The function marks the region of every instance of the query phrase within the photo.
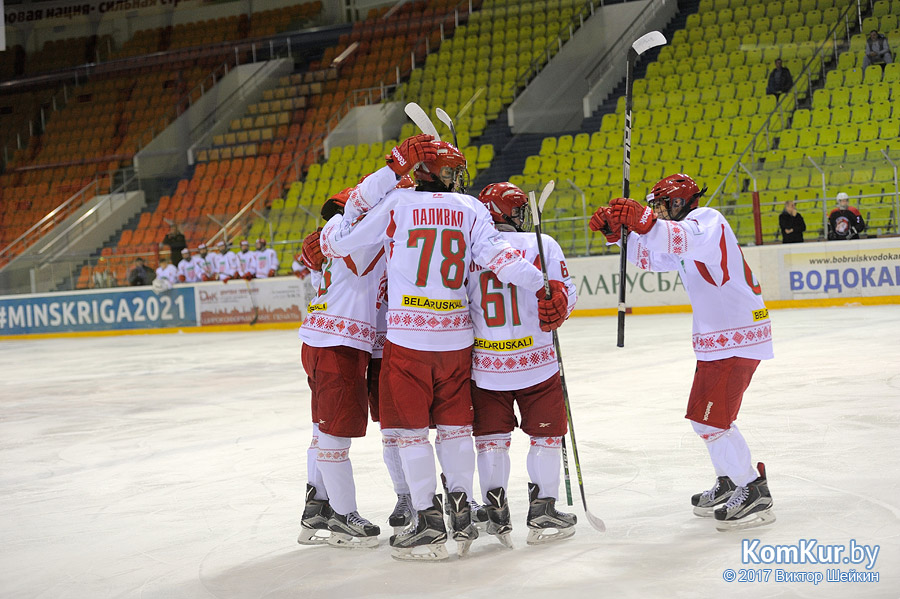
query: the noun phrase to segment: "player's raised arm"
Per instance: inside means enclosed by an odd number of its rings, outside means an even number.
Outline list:
[[[478,202],[476,209],[476,219],[473,225],[471,241],[473,256],[474,260],[494,272],[498,279],[504,283],[510,283],[533,292],[543,289],[543,277],[541,271],[529,262],[502,237],[494,226],[491,216],[486,207]]]

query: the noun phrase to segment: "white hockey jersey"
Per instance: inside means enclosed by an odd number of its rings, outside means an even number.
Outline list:
[[[184,278],[184,282],[193,283],[201,280],[200,273],[200,265],[198,262],[198,256],[191,256],[193,257],[189,260],[182,259],[178,264],[177,269],[177,274],[180,281],[182,276]]]
[[[255,251],[255,274],[257,278],[267,278],[270,271],[278,272],[279,262],[275,251],[271,248],[267,248]]]
[[[209,281],[217,278],[217,272],[213,258],[214,255],[219,255],[215,252],[211,253],[208,253],[206,257],[198,255],[194,256],[197,262],[199,275],[201,275],[200,280],[203,280],[203,275],[205,275]]]
[[[173,285],[178,281],[177,276],[177,268],[170,263],[163,267],[161,266],[156,269],[156,277],[159,279],[164,279],[168,281]]]
[[[222,280],[235,277],[238,273],[239,269],[239,263],[236,254],[227,250],[222,254],[215,252],[210,254],[213,258],[214,267],[219,279]]]
[[[333,217],[321,232],[320,243],[324,255],[339,257],[361,250],[386,249],[388,296],[387,339],[400,346],[421,351],[448,351],[466,348],[473,344],[474,337],[464,283],[473,259],[493,271],[502,282],[515,284],[533,293],[543,285],[541,272],[518,254],[495,228],[488,210],[476,199],[465,194],[420,192],[409,189],[395,189],[361,218],[352,218],[346,208],[344,217]],[[360,187],[378,174],[374,173]],[[348,205],[354,202],[352,193]]]
[[[501,283],[492,271],[472,263],[467,285],[475,337],[473,356],[472,377],[479,388],[493,390],[522,390],[546,380],[559,371],[552,333],[541,331],[535,293],[521,289],[514,285]],[[556,241],[547,235],[541,235],[546,259],[549,278],[563,282],[567,288],[569,314],[575,308],[576,288],[568,272],[562,250]],[[533,233],[503,232],[499,234],[528,261],[539,267],[539,255],[536,237]]]
[[[628,260],[645,270],[658,271],[678,270],[692,305],[693,319],[693,347],[698,360],[710,361],[733,357],[740,357],[760,360],[773,358],[771,322],[758,283],[746,262],[732,229],[722,214],[712,208],[697,208],[681,221],[658,220],[646,236],[630,233],[628,239]]]
[[[305,344],[316,347],[348,346],[372,353],[378,339],[376,332],[376,322],[379,308],[382,302],[379,298],[384,293],[385,271],[384,248],[379,245],[339,257],[326,257],[320,273],[313,272],[312,281],[317,287],[317,294],[308,305],[306,317],[299,331],[299,337]],[[368,177],[355,188],[352,194],[360,201],[375,203],[396,185],[396,176],[387,167]],[[360,211],[349,206],[349,201],[345,208],[356,219]],[[341,220],[341,216],[337,215],[331,220],[337,222]],[[379,344],[379,353],[383,342],[383,338]]]
[[[255,277],[257,271],[256,264],[256,252],[249,250],[245,252],[239,250],[236,254],[238,262],[238,274],[242,277],[248,273],[253,274]]]

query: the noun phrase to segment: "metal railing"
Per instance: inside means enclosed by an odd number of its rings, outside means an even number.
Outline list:
[[[290,182],[301,180],[307,153],[311,152],[318,158],[325,155],[324,143],[326,138],[338,125],[340,121],[355,107],[379,103],[385,99],[403,83],[401,74],[406,68],[406,57],[402,61],[392,66],[384,73],[385,77],[377,87],[355,89],[348,92],[347,98],[326,121],[324,131],[311,140],[307,150],[282,169],[215,234],[206,244],[211,245],[220,240],[228,240],[239,236],[251,225],[254,211],[263,212],[272,190],[273,186],[285,187]],[[473,0],[462,0],[455,7],[436,22],[436,26],[421,35],[409,53],[410,69],[415,68],[417,54],[421,51],[431,53],[430,36],[439,31],[443,41],[445,23],[453,22],[455,28],[470,15],[473,7]],[[308,229],[310,220],[315,221],[319,216],[301,206],[305,218],[300,230]]]
[[[96,178],[42,218],[8,245],[0,251],[0,267],[4,266],[37,242],[44,236],[79,208],[96,196],[101,182],[99,178]]]
[[[796,79],[790,91],[777,97],[775,106],[726,174],[706,201],[705,206],[711,205],[733,177],[736,188],[735,193],[741,192],[741,184],[738,177],[741,163],[756,163],[756,150],[759,144],[760,136],[765,136],[767,150],[771,149],[773,133],[771,126],[772,119],[776,117],[783,119],[784,103],[788,97],[792,97],[795,107],[800,104],[800,94],[810,94],[813,86],[812,73],[814,65],[822,67],[820,72],[824,72],[826,64],[825,53],[830,51],[836,61],[837,55],[838,30],[844,30],[848,44],[850,37],[849,17],[854,12],[861,27],[860,0],[855,2],[847,5],[836,22],[820,42]],[[796,82],[805,79],[808,84],[804,87],[798,86]]]

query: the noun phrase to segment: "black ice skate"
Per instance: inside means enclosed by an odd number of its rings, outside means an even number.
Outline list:
[[[378,536],[380,532],[380,528],[361,516],[355,510],[345,515],[337,514],[332,511],[332,515],[328,522],[328,526],[332,533],[328,541],[329,545],[347,548],[372,548],[378,546]]]
[[[510,513],[505,491],[502,487],[498,487],[487,492],[488,503],[484,506],[483,511],[487,519],[486,530],[489,534],[496,536],[501,543],[506,547],[512,549],[513,547],[510,535],[512,528],[510,518]]]
[[[716,528],[720,531],[741,530],[766,525],[775,521],[775,515],[772,510],[773,501],[768,488],[764,464],[760,462],[757,466],[760,476],[745,487],[737,487],[729,500],[724,505],[715,510]]]
[[[693,495],[691,499],[694,514],[701,517],[712,517],[715,509],[725,503],[732,494],[736,487],[732,480],[726,476],[719,476],[712,488],[706,491]]]
[[[304,545],[319,545],[327,543],[331,535],[327,522],[333,513],[328,500],[315,500],[316,488],[307,483],[306,496],[306,502],[303,514],[301,518],[301,530],[297,543]]]
[[[389,525],[393,527],[395,535],[405,528],[409,526],[412,521],[413,513],[410,493],[398,494],[397,502],[392,512],[389,517]]]
[[[442,499],[440,494],[434,496],[432,508],[415,512],[416,519],[403,532],[391,536],[392,558],[403,561],[438,561],[449,558],[445,545],[447,538],[447,533],[442,512]]]
[[[458,544],[458,556],[462,557],[466,556],[473,541],[478,537],[479,533],[473,522],[473,515],[471,503],[468,501],[467,494],[463,491],[449,493],[450,512],[449,516],[451,533],[453,538]]]
[[[529,531],[526,542],[531,545],[541,544],[571,537],[575,532],[575,526],[577,519],[575,515],[557,511],[554,498],[538,498],[540,489],[538,485],[529,482],[528,486],[530,506],[527,521]]]

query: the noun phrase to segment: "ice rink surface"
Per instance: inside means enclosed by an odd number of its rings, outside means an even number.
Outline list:
[[[683,416],[694,367],[688,314],[628,317],[625,349],[615,348],[615,318],[573,318],[560,331],[588,505],[609,527],[602,535],[581,521],[573,539],[539,547],[525,545],[527,436],[514,432],[510,494],[516,548],[510,552],[489,536],[475,541],[469,558],[458,560],[452,541],[448,563],[400,563],[389,558],[387,516],[395,500],[382,459],[377,428],[351,448],[361,513],[382,526],[381,545],[372,551],[297,546],[310,434],[308,389],[300,365],[300,344],[294,331],[131,336],[2,342],[0,389],[0,598],[373,598],[562,597],[755,597],[900,597],[900,306],[772,310],[776,358],[759,366],[738,422],[757,460],[766,462],[778,521],[771,526],[743,532],[717,533],[711,521],[691,515],[689,496],[712,485],[714,477],[705,448]],[[775,582],[775,570],[822,572],[829,568],[866,570],[863,565],[742,565],[741,539],[758,539],[763,545],[796,544],[802,539],[847,546],[851,540],[881,548],[873,570],[881,575],[878,583]],[[724,582],[724,569],[772,568],[769,582]],[[574,513],[583,516],[573,472]]]

